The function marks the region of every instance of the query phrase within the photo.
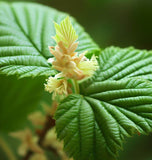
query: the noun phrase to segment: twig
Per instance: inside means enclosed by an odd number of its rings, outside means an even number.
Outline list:
[[[23,156],[23,160],[27,160],[32,156],[33,152],[29,150],[25,156],[24,158]]]
[[[57,158],[59,156],[57,151],[54,147],[50,146],[48,146],[44,148],[54,153],[55,156],[56,154]]]
[[[56,150],[56,149],[51,146],[47,147],[48,148],[43,147],[43,142],[48,131],[55,126],[55,120],[51,117],[53,116],[47,115],[46,117],[46,121],[43,128],[38,134],[39,139],[38,142],[39,146],[45,149],[49,149],[51,151],[56,155],[59,156],[57,151]],[[29,158],[33,155],[33,151],[29,150],[25,156],[22,160],[29,160]]]
[[[46,120],[46,122],[43,129],[40,133],[39,135],[39,139],[38,144],[41,146],[46,135],[48,131],[49,130],[55,126],[55,121],[51,116],[47,115]]]

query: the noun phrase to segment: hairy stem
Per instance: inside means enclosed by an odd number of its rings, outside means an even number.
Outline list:
[[[15,155],[14,155],[12,151],[4,140],[0,137],[0,146],[5,153],[9,160],[16,160],[17,159]]]

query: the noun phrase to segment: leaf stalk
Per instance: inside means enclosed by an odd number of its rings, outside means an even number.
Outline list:
[[[80,92],[78,81],[73,79],[74,87],[75,93],[77,94],[81,93]]]

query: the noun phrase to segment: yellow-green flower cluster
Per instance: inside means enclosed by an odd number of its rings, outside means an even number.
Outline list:
[[[21,141],[21,145],[19,146],[18,151],[19,155],[24,156],[25,156],[25,155],[29,149],[33,152],[35,153],[42,154],[43,154],[43,149],[37,144],[38,140],[38,138],[34,136],[33,135],[31,130],[27,128],[26,129],[19,131],[10,133],[11,136],[20,140]]]
[[[67,17],[59,24],[55,23],[56,35],[57,36],[53,37],[57,44],[55,47],[51,46],[49,47],[50,51],[54,56],[55,57],[48,60],[48,61],[52,63],[53,68],[61,72],[60,74],[55,77],[49,77],[45,86],[46,91],[50,92],[51,94],[53,91],[53,99],[57,94],[62,95],[62,94],[67,95],[68,93],[67,80],[68,78],[76,80],[81,80],[85,78],[93,75],[94,71],[98,68],[98,64],[95,56],[92,56],[91,60],[87,59],[85,56],[85,52],[78,55],[78,53],[76,52],[79,42],[77,42],[78,38],[78,36],[71,23],[69,17]]]
[[[13,132],[8,135],[12,136],[14,138],[18,139],[20,142],[20,144],[18,148],[17,153],[21,156],[25,157],[30,150],[33,154],[29,157],[29,160],[49,160],[46,154],[46,149],[50,147],[50,146],[56,150],[58,155],[60,156],[62,160],[71,160],[73,159],[69,159],[66,154],[63,150],[63,142],[59,142],[57,139],[54,127],[48,131],[41,145],[39,143],[39,135],[41,135],[43,128],[45,125],[47,121],[47,117],[50,116],[52,117],[53,116],[57,106],[57,103],[53,101],[52,106],[50,106],[46,103],[42,103],[42,105],[43,113],[42,111],[38,111],[34,112],[29,115],[28,114],[28,119],[31,123],[35,129],[35,132],[31,132],[33,131],[29,128],[26,128],[22,130]]]
[[[64,98],[64,96],[67,96],[68,94],[68,83],[66,79],[64,78],[60,78],[59,76],[61,75],[59,74],[54,77],[49,77],[47,80],[47,84],[45,84],[45,90],[51,93],[53,93],[52,97],[55,101],[56,96],[60,95],[60,96]]]

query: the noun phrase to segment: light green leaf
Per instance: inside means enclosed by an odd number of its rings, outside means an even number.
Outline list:
[[[74,42],[78,39],[78,36],[75,31],[70,21],[69,17],[66,17],[61,23],[60,25],[56,23],[55,22],[56,36],[53,38],[55,39],[57,43],[61,41],[62,41],[64,45],[68,47]]]
[[[16,74],[21,78],[26,77],[45,76],[49,76],[56,73],[51,68],[47,62],[47,59],[52,56],[49,51],[48,46],[55,46],[55,41],[50,37],[55,36],[54,21],[59,23],[68,15],[58,11],[54,9],[37,4],[31,3],[10,3],[0,2],[0,73],[3,74],[12,75]],[[79,37],[79,46],[77,51],[82,52],[85,50],[89,50],[89,54],[99,53],[99,48],[84,31],[82,27],[79,26],[75,20],[71,18],[72,23]]]
[[[150,51],[137,50],[132,48],[123,49],[111,47],[104,50],[99,57],[99,70],[90,78],[81,82],[80,85],[80,95],[71,95],[61,102],[56,113],[56,124],[58,139],[64,140],[65,150],[69,156],[73,156],[75,160],[116,160],[118,157],[118,152],[122,147],[122,143],[125,137],[129,137],[135,134],[147,134],[152,132],[152,84],[150,80],[152,79],[151,75],[152,71],[151,67],[152,65],[152,52]]]

